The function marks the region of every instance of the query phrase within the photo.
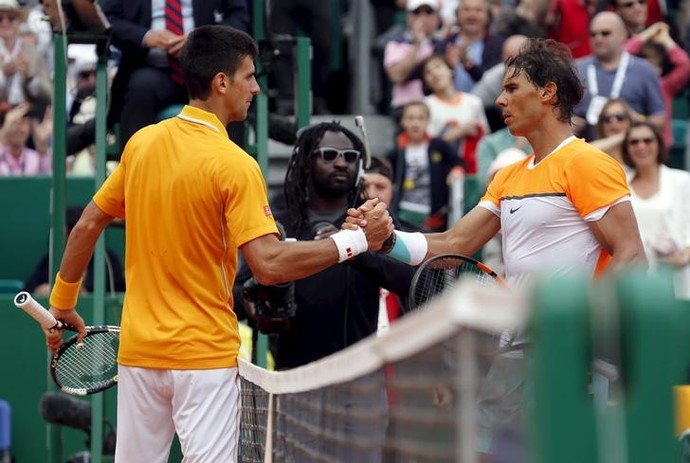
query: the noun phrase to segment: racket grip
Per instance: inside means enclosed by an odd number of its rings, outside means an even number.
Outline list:
[[[57,320],[54,316],[39,303],[26,291],[22,291],[15,296],[14,301],[15,306],[23,310],[41,325],[43,328],[48,330],[56,328],[62,328],[62,323]]]

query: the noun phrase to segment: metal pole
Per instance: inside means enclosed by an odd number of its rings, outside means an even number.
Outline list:
[[[50,269],[50,280],[51,288],[58,271],[65,242],[66,176],[66,78],[67,55],[65,35],[56,35],[54,37],[54,87],[53,110],[53,171],[50,206],[51,210]],[[48,424],[47,428],[49,463],[60,463],[62,459],[62,430],[60,426]],[[54,388],[51,378],[47,373],[46,378],[48,391]]]

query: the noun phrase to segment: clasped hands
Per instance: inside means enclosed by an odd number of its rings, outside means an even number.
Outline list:
[[[369,246],[369,251],[377,251],[381,249],[385,240],[394,232],[394,228],[392,219],[388,212],[386,203],[382,202],[377,198],[367,200],[367,201],[357,208],[352,208],[348,209],[346,218],[342,226],[343,229],[355,230],[358,228],[362,228],[366,235]]]

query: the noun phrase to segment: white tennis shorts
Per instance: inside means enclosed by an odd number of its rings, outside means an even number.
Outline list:
[[[198,370],[160,370],[120,366],[118,387],[116,463],[167,463],[173,437],[177,431],[183,455],[182,463],[237,462],[239,431],[239,381],[237,368]]]

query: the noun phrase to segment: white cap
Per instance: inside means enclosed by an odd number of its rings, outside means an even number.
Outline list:
[[[525,152],[517,148],[508,148],[498,153],[496,158],[491,164],[488,170],[488,178],[492,178],[498,171],[505,167],[521,160],[525,158],[526,154]]]
[[[440,8],[440,4],[439,0],[406,0],[406,10],[409,12],[414,11],[423,6],[427,6],[431,8],[435,11],[438,11]]]

